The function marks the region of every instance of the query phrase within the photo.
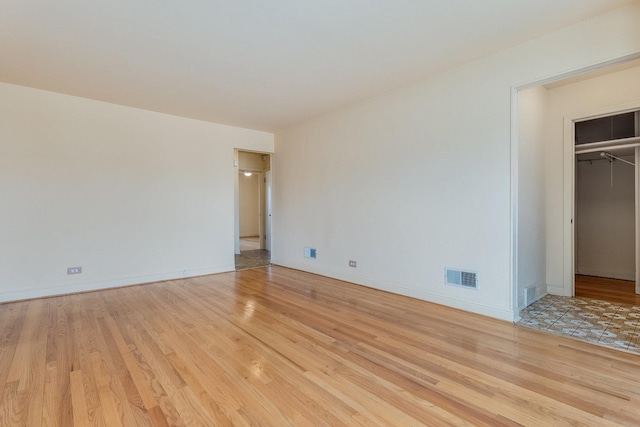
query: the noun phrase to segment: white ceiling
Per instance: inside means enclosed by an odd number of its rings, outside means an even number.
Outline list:
[[[631,2],[627,0],[194,0],[183,1],[119,0],[4,0],[0,1],[0,81],[49,90],[176,115],[261,130],[274,131],[423,78]]]

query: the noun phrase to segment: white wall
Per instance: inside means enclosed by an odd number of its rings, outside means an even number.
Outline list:
[[[546,145],[548,102],[547,90],[542,86],[519,91],[518,126],[519,131],[518,170],[518,245],[518,278],[517,295],[518,307],[524,307],[524,288],[530,286],[536,286],[536,298],[547,294],[546,284],[546,226],[545,222],[546,198],[545,178],[546,174]]]
[[[633,166],[615,160],[613,164],[613,188],[611,184],[611,170],[610,163],[604,159],[590,162],[579,162],[577,167],[576,186],[576,273],[635,281],[635,170]],[[636,156],[622,157],[633,163]]]
[[[512,287],[511,130],[511,88],[640,51],[640,3],[635,2],[629,6],[397,90],[276,133],[277,155],[274,159],[274,180],[275,186],[273,262],[505,319],[516,317]],[[479,272],[479,291],[443,285],[443,269],[447,266],[469,269]],[[303,246],[315,246],[319,252],[316,260],[303,259]],[[358,260],[358,269],[348,268],[348,259]]]
[[[234,269],[234,177],[238,172],[233,166],[234,147],[263,151],[273,151],[273,135],[264,133],[172,116],[7,84],[0,84],[0,264],[0,301],[123,285]],[[83,274],[67,276],[66,267],[82,266]]]
[[[549,292],[562,295],[572,295],[571,285],[564,282],[563,248],[564,232],[563,210],[564,194],[563,186],[564,174],[564,117],[578,117],[611,111],[634,104],[640,105],[640,66],[614,73],[551,89],[548,91],[549,99],[549,134],[547,150],[547,234],[547,283]]]

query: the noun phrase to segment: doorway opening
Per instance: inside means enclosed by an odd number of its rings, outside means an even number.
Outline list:
[[[607,114],[573,120],[573,147],[575,155],[574,170],[574,245],[574,280],[573,287],[575,296],[600,299],[612,302],[634,304],[640,301],[640,290],[638,248],[638,227],[640,223],[638,178],[640,143],[640,109],[625,111],[613,111]]]
[[[271,257],[271,153],[266,153],[235,150],[235,163],[236,167],[235,180],[236,185],[235,198],[236,213],[235,218],[235,264],[236,270],[269,266]]]
[[[640,291],[640,283],[637,272],[639,268],[637,255],[638,237],[637,229],[640,222],[638,218],[638,147],[640,143],[640,110],[618,111],[599,117],[589,117],[573,121],[574,149],[575,154],[574,175],[574,296],[589,297],[615,302],[632,304],[640,300],[636,296]]]
[[[625,227],[616,219],[609,220],[618,229],[604,231],[607,227],[595,228],[594,233],[603,235],[611,241],[619,243],[620,238],[614,238],[615,233],[622,233],[626,238],[625,254],[615,259],[633,265],[621,276],[604,273],[616,280],[627,280],[626,286],[640,284],[638,262],[639,249],[637,204],[639,191],[638,168],[622,161],[638,164],[634,145],[619,149],[604,140],[588,142],[602,145],[578,148],[575,143],[576,123],[586,122],[582,126],[594,126],[591,120],[640,110],[640,88],[636,83],[640,77],[640,55],[636,54],[574,72],[521,86],[512,89],[513,122],[512,131],[512,302],[516,321],[524,308],[547,295],[569,297],[580,295],[582,285],[598,286],[591,278],[604,274],[588,269],[588,246],[592,239],[588,232],[576,230],[578,226],[588,225],[594,230],[590,217],[602,216],[602,207],[620,209],[620,203],[625,203]],[[611,166],[613,162],[614,191],[633,195],[634,199],[597,203],[593,202],[612,195],[593,194],[589,197],[577,197],[576,190],[592,188],[597,180],[601,186],[611,188]],[[580,175],[587,168],[603,170],[604,182],[595,176]],[[605,140],[623,139],[625,135],[614,133]],[[637,114],[632,120],[635,132],[639,127]],[[622,118],[628,131],[629,116]],[[593,207],[591,212],[584,210],[584,203]],[[576,273],[583,273],[579,276],[576,289]],[[577,150],[594,149],[589,153]],[[612,286],[610,281],[601,286]]]

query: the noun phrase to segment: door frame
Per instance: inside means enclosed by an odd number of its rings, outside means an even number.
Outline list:
[[[577,76],[585,73],[602,69],[618,64],[640,58],[640,51],[631,54],[622,56],[566,72],[552,75],[527,82],[522,82],[512,85],[510,94],[511,104],[510,149],[510,204],[509,208],[510,214],[510,267],[509,271],[510,289],[510,304],[514,321],[520,320],[518,301],[518,229],[519,225],[518,216],[518,203],[519,193],[518,188],[519,164],[518,160],[519,152],[519,125],[518,121],[519,107],[519,91],[524,90]],[[564,254],[565,270],[567,263],[567,255],[565,249]],[[565,196],[568,189],[564,188]],[[565,240],[566,244],[566,233],[564,233]]]
[[[640,294],[640,147],[636,147],[635,152],[635,200],[636,220],[635,227],[636,271],[636,294]],[[636,124],[639,135],[640,133],[640,123],[638,123]],[[640,122],[640,114],[637,114],[638,120]]]
[[[234,148],[234,159],[233,163],[234,181],[234,251],[236,255],[240,254],[239,212],[239,177],[240,169],[239,152],[251,153],[269,156],[269,171],[273,171],[273,159],[274,153],[266,151],[258,151],[240,148]],[[242,168],[245,170],[260,174],[259,191],[259,211],[260,215],[259,222],[260,248],[264,250],[266,243],[264,237],[266,222],[264,215],[265,187],[264,179],[266,170],[259,170],[252,168]],[[272,200],[272,210],[273,208],[273,198]],[[273,188],[272,195],[273,197]]]
[[[243,179],[242,176],[245,172],[249,172],[257,177],[257,182],[256,180],[258,197],[257,196],[258,216],[258,236],[261,236],[263,229],[262,221],[263,211],[261,204],[263,200],[263,191],[262,187],[263,179],[263,171],[250,169],[237,170],[239,180]],[[240,235],[239,237],[241,238],[244,236]],[[240,190],[238,194],[240,196]],[[248,235],[243,237],[249,237]]]
[[[273,200],[272,193],[273,195],[272,180],[272,173],[271,169],[264,172],[265,186],[265,245],[264,249],[271,251],[272,241],[272,206]]]
[[[575,214],[576,197],[575,188],[575,123],[582,120],[608,116],[640,109],[640,100],[620,105],[606,107],[591,111],[574,114],[564,117],[564,135],[563,139],[564,147],[564,172],[563,221],[563,296],[575,296],[575,253],[576,249]],[[638,250],[640,242],[640,225],[639,198],[640,185],[639,176],[638,150],[636,146],[635,187],[635,242],[636,252],[635,256],[636,282],[636,293],[640,293],[640,259]]]

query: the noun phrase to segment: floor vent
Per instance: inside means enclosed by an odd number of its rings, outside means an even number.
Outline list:
[[[524,288],[524,306],[526,307],[535,302],[536,296],[536,287],[534,286],[529,286]]]
[[[459,270],[457,269],[445,268],[445,284],[450,285],[458,286],[470,289],[478,289],[478,278],[476,272]]]

